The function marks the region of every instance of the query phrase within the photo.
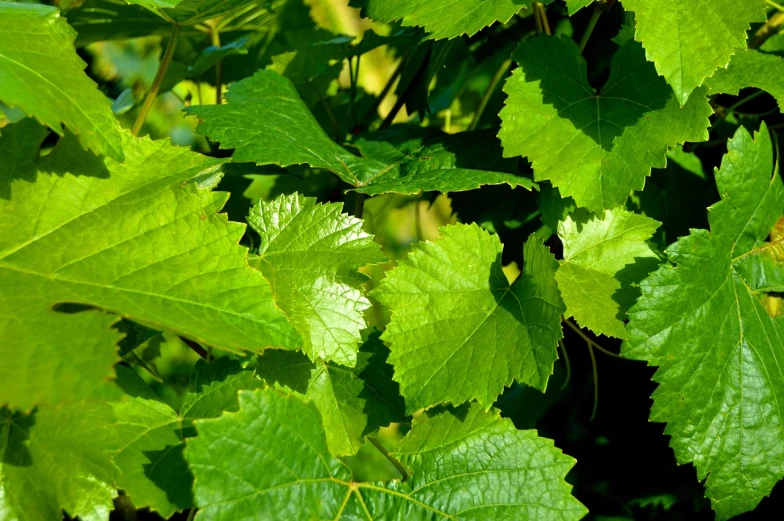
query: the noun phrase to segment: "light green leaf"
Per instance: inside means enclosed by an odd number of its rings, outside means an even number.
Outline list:
[[[248,265],[247,250],[236,244],[245,228],[218,214],[228,195],[199,189],[189,180],[222,162],[163,142],[153,142],[123,133],[124,164],[84,151],[72,136],[63,137],[49,154],[37,161],[37,178],[33,183],[11,172],[10,200],[0,199],[0,357],[0,402],[23,408],[94,396],[100,385],[112,375],[118,336],[109,326],[117,319],[97,310],[69,313],[55,312],[52,307],[66,302],[95,307],[124,316],[156,330],[168,330],[221,349],[262,351],[267,346],[292,347],[300,344],[299,336],[274,303],[268,281]],[[0,140],[0,150],[9,133],[15,133],[8,126]]]
[[[562,197],[571,196],[577,204],[597,213],[621,205],[632,191],[641,189],[652,167],[664,168],[667,148],[685,141],[699,141],[707,139],[708,116],[713,114],[702,89],[693,95],[683,109],[665,82],[645,59],[640,44],[632,42],[623,45],[614,56],[609,79],[597,94],[587,81],[585,61],[573,41],[565,38],[539,36],[524,40],[513,55],[520,66],[506,82],[504,90],[509,96],[501,113],[502,125],[499,134],[507,156],[526,155],[533,164],[535,181],[547,179],[560,190]]]
[[[626,338],[625,325],[626,312],[639,296],[637,284],[659,265],[659,259],[648,243],[660,224],[653,219],[618,208],[605,211],[601,219],[594,216],[588,219],[568,217],[558,225],[558,235],[563,245],[563,260],[556,274],[559,289],[567,309],[566,314],[574,317],[581,327],[586,327],[595,333],[621,338]]]
[[[329,169],[346,182],[355,186],[361,185],[363,180],[384,168],[383,164],[362,159],[352,154],[330,139],[307,108],[289,79],[271,70],[261,70],[252,76],[233,84],[226,95],[227,104],[218,105],[194,106],[185,111],[204,121],[196,128],[201,133],[220,143],[222,148],[234,148],[233,159],[238,162],[254,162],[259,165],[276,164],[283,167],[298,164],[307,164],[313,167]]]
[[[259,201],[253,208],[248,218],[250,225],[261,237],[259,252],[260,258],[254,262],[271,284],[276,303],[284,311],[303,338],[302,350],[313,360],[332,360],[344,365],[354,366],[361,338],[360,331],[366,327],[363,312],[371,306],[359,286],[368,278],[357,270],[361,267],[386,261],[379,245],[372,240],[372,236],[362,231],[362,220],[341,213],[342,203],[317,204],[315,199],[294,195],[282,196],[270,202]]]
[[[379,332],[373,332],[360,349],[356,366],[349,368],[321,361],[312,362],[300,352],[268,350],[259,359],[257,372],[269,384],[298,394],[313,402],[319,410],[323,420],[329,450],[332,455],[351,455],[357,452],[365,436],[390,423],[406,421],[405,406],[399,394],[399,385],[392,380],[392,368],[387,362],[389,351],[381,340]]]
[[[511,285],[502,271],[501,260],[502,246],[497,236],[491,235],[475,224],[447,226],[440,229],[442,237],[434,242],[417,243],[407,258],[400,261],[371,295],[391,310],[392,318],[382,338],[391,343],[390,363],[395,367],[395,380],[399,382],[409,412],[444,402],[458,404],[475,399],[486,408],[490,407],[503,388],[516,380],[544,391],[553,369],[557,342],[562,336],[560,321],[564,309],[554,277],[558,265],[548,249],[534,238],[527,240],[524,251],[525,262],[520,278]]]
[[[207,20],[236,11],[250,10],[256,7],[257,3],[244,0],[127,0],[128,3],[140,5],[154,12],[163,11],[167,17],[184,26],[192,26]]]
[[[753,87],[764,90],[776,98],[780,109],[784,111],[784,83],[781,79],[784,75],[784,58],[773,54],[768,54],[752,49],[748,49],[739,52],[733,56],[728,66],[717,71],[712,78],[705,81],[711,93],[725,93],[733,95],[737,95],[742,88]]]
[[[484,28],[497,22],[506,23],[516,14],[531,4],[532,0],[462,0],[458,4],[451,0],[367,0],[364,13],[374,20],[388,23],[402,19],[402,26],[419,26],[424,28],[433,39],[454,38],[464,34],[472,36]],[[541,3],[548,3],[552,0],[545,0]]]
[[[522,186],[529,190],[537,186],[530,179],[514,174],[518,161],[502,158],[501,142],[491,133],[486,131],[464,132],[451,135],[419,127],[400,125],[385,131],[376,131],[351,143],[365,157],[385,164],[389,166],[355,191],[371,195],[387,193],[415,194],[421,191],[438,191],[443,193],[476,189],[484,185],[507,184],[512,187]]]
[[[666,79],[681,104],[685,105],[695,88],[699,86],[718,69],[726,66],[732,55],[746,47],[746,33],[752,22],[765,22],[765,0],[689,0],[674,2],[667,0],[623,0],[624,8],[634,12],[637,26],[635,39],[643,44],[648,59],[654,62],[657,72]]]
[[[784,209],[784,186],[773,168],[773,150],[765,124],[754,138],[741,126],[728,144],[728,152],[715,176],[722,200],[709,209],[710,230],[693,230],[666,251],[669,261],[641,283],[642,296],[629,312],[628,340],[623,347],[623,355],[660,367],[653,378],[660,384],[655,392],[651,420],[667,423],[666,431],[679,463],[693,462],[719,519],[726,519],[754,508],[784,474],[784,377],[780,368],[784,365],[784,318],[771,318],[739,268],[744,258],[758,252]]]
[[[112,456],[121,445],[113,426],[116,418],[109,404],[98,402],[71,404],[55,409],[43,407],[32,413],[12,412],[5,408],[0,408],[0,517],[5,521],[59,521],[63,519],[63,509],[69,516],[88,521],[105,521],[113,507],[113,498],[118,494],[113,486],[119,470],[112,462]]]
[[[594,0],[565,0],[567,7],[569,15],[572,15],[581,9],[588,6],[594,2]]]
[[[553,446],[552,441],[538,437],[534,430],[516,431],[510,420],[500,418],[497,412],[484,412],[476,405],[451,412],[445,410],[418,418],[394,455],[412,472],[407,482],[372,483],[354,482],[348,468],[340,461],[330,457],[319,413],[314,404],[269,389],[240,393],[240,411],[217,419],[197,422],[198,437],[189,441],[186,456],[196,476],[194,492],[202,521],[266,519],[388,519],[425,520],[438,519],[549,520],[568,521],[582,518],[587,510],[569,494],[571,487],[562,480],[575,461]]]
[[[240,362],[230,357],[223,357],[208,363],[203,360],[197,362],[191,375],[189,389],[179,415],[161,400],[133,370],[121,366],[117,368],[118,383],[128,396],[125,401],[110,403],[116,413],[115,428],[119,437],[124,443],[114,459],[121,472],[116,485],[125,491],[137,507],[149,507],[165,518],[193,506],[193,476],[183,456],[185,438],[197,435],[192,425],[192,419],[218,417],[225,411],[238,411],[238,390],[258,388],[263,383],[254,377],[254,370],[243,368]]]
[[[85,63],[76,54],[73,43],[76,33],[59,14],[56,8],[43,5],[0,1],[0,100],[7,105],[20,108],[63,136],[62,122],[79,137],[83,145],[97,153],[119,160],[123,159],[120,128],[111,110],[111,101],[100,92],[95,84],[84,72]]]

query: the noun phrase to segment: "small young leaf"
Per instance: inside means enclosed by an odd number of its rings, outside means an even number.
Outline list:
[[[566,314],[574,317],[581,327],[586,327],[595,333],[625,339],[625,313],[640,295],[636,285],[659,265],[658,257],[647,243],[660,224],[654,220],[619,208],[605,211],[601,219],[597,217],[586,219],[568,217],[558,225],[558,234],[563,244],[564,258],[556,274],[559,289],[567,309]]]
[[[386,261],[378,245],[362,228],[362,220],[341,213],[342,204],[318,204],[315,199],[294,194],[266,202],[260,201],[252,210],[248,220],[251,226],[261,237],[258,259],[252,261],[270,282],[277,305],[284,311],[303,338],[302,350],[313,360],[324,359],[351,366],[356,363],[357,350],[361,340],[360,331],[366,327],[363,312],[371,306],[361,291],[360,284],[368,278],[357,270],[361,267]]]
[[[758,252],[784,209],[784,187],[777,173],[772,174],[773,154],[770,136],[764,123],[754,138],[741,126],[728,144],[728,152],[715,176],[722,200],[709,209],[710,230],[693,230],[666,251],[670,264],[664,265],[641,283],[642,296],[629,312],[628,340],[623,346],[623,356],[645,360],[659,368],[653,379],[660,384],[655,392],[651,420],[667,422],[667,432],[679,463],[694,462],[699,479],[704,481],[718,519],[723,520],[754,508],[784,474],[784,412],[780,404],[784,403],[784,318],[771,318],[740,268],[745,258]]]
[[[349,368],[321,361],[312,362],[300,352],[268,350],[258,360],[258,375],[268,383],[297,393],[314,402],[322,416],[330,453],[335,456],[356,454],[365,436],[390,423],[406,421],[405,406],[399,394],[399,385],[392,380],[392,368],[387,362],[389,351],[381,340],[379,332],[373,332],[360,349],[356,366]]]
[[[486,408],[490,407],[502,389],[517,380],[543,391],[553,370],[557,343],[562,336],[560,321],[564,308],[554,279],[557,263],[547,248],[533,237],[525,245],[523,274],[511,286],[501,268],[502,246],[497,236],[489,234],[478,226],[461,224],[441,228],[441,238],[433,242],[418,243],[406,259],[401,260],[371,295],[391,310],[392,318],[382,338],[391,343],[390,361],[395,369],[395,380],[399,382],[409,412],[444,402],[458,404],[475,399]]]
[[[189,441],[186,456],[196,476],[194,491],[203,521],[250,519],[395,519],[422,520],[439,518],[454,519],[524,519],[578,521],[587,511],[570,493],[570,487],[563,479],[575,461],[553,446],[552,441],[538,437],[534,430],[516,431],[510,420],[500,418],[497,412],[484,412],[478,405],[419,417],[395,454],[411,473],[407,482],[372,483],[354,482],[348,468],[328,453],[325,434],[317,408],[312,403],[269,389],[240,393],[240,411],[217,419],[197,421],[198,437]]]

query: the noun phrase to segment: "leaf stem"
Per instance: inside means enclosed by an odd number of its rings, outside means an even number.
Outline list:
[[[768,5],[775,8],[780,11],[784,11],[784,6],[774,1],[770,0],[765,0]]]
[[[563,318],[563,322],[568,326],[576,333],[580,336],[583,341],[590,347],[596,348],[596,349],[605,354],[612,357],[624,360],[630,360],[623,357],[604,348],[585,334],[580,328],[569,319]]]
[[[189,511],[188,516],[186,520],[187,521],[192,521],[196,512],[196,507],[194,506],[189,509]]]
[[[400,473],[402,477],[402,481],[405,482],[408,478],[408,474],[406,470],[399,461],[390,454],[383,446],[378,440],[377,438],[368,436],[367,438],[395,467]]]
[[[202,358],[208,361],[210,360],[210,353],[206,350],[200,345],[196,342],[185,337],[179,336],[180,340],[187,346],[190,348]]]
[[[510,55],[501,65],[493,77],[484,93],[479,106],[467,130],[475,130],[488,103],[497,86],[508,71],[512,64],[512,58]]]
[[[400,110],[414,90],[415,86],[424,75],[428,67],[430,60],[430,50],[428,50],[427,54],[420,64],[418,68],[399,98],[397,99],[395,104],[392,109],[379,126],[379,130],[383,130],[389,128]]]
[[[558,345],[560,350],[562,354],[565,365],[566,371],[566,377],[564,382],[560,388],[560,390],[565,389],[570,381],[571,375],[571,366],[569,357],[562,339],[558,339]]]
[[[364,193],[355,192],[356,197],[355,202],[354,212],[354,216],[361,219],[363,214],[365,199],[366,197]]]
[[[589,421],[593,421],[595,419],[598,409],[599,398],[598,375],[598,369],[595,356],[592,345],[591,343],[587,344],[592,366],[592,374],[594,393],[594,399],[592,411]]]
[[[586,28],[581,38],[579,45],[579,50],[581,54],[583,53],[585,48],[596,25],[601,15],[606,9],[603,3],[599,3],[595,5],[594,10]]]
[[[552,35],[550,27],[545,8],[543,4],[539,2],[535,2],[531,5],[533,5],[535,16],[538,12],[537,23],[537,28],[541,32],[543,32],[548,35]]]
[[[215,64],[216,84],[216,104],[219,105],[222,103],[222,62],[219,58]],[[217,48],[221,48],[220,34],[217,24],[211,27],[211,44]]]
[[[137,137],[154,102],[164,78],[173,56],[181,30],[181,25],[174,23],[172,27],[170,38],[152,85],[145,99],[132,128],[132,133]]]
[[[371,108],[370,108],[360,124],[366,127],[369,125],[373,118],[377,113],[379,107],[390,91],[401,74],[405,63],[407,59],[407,55],[404,55],[395,69]]]
[[[778,11],[769,18],[766,23],[755,32],[749,44],[749,48],[753,49],[758,48],[770,37],[778,32],[784,22],[784,11]]]

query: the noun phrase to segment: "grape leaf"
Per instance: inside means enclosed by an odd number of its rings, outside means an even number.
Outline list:
[[[65,15],[69,24],[78,32],[74,43],[76,47],[83,47],[93,42],[112,40],[122,40],[144,36],[155,35],[165,36],[171,33],[171,24],[160,16],[138,5],[130,5],[120,0],[86,0],[79,6],[68,11]]]
[[[749,87],[755,87],[766,91],[776,98],[780,109],[784,111],[784,85],[781,80],[784,75],[784,58],[773,54],[768,54],[752,49],[747,49],[734,55],[726,68],[719,69],[712,78],[705,81],[711,93],[725,93],[733,95],[737,95],[742,88]]]
[[[544,391],[555,361],[557,341],[562,337],[560,322],[564,308],[554,279],[557,263],[547,248],[535,238],[527,240],[524,250],[525,263],[520,278],[511,285],[502,271],[501,260],[502,246],[497,236],[489,234],[474,224],[446,226],[440,229],[442,238],[432,242],[417,243],[407,258],[400,262],[371,294],[392,311],[391,321],[382,338],[391,343],[390,363],[395,367],[395,380],[399,382],[409,412],[443,402],[458,404],[475,399],[488,409],[503,388],[516,380]]]
[[[643,44],[648,59],[654,62],[656,70],[672,88],[681,105],[685,105],[695,89],[719,68],[726,67],[732,55],[746,47],[746,32],[754,22],[765,22],[765,0],[747,0],[738,2],[733,0],[692,0],[680,2],[672,2],[668,0],[623,0],[624,8],[635,13],[636,25],[635,39]]]
[[[573,41],[566,38],[539,36],[524,40],[513,55],[520,66],[506,82],[504,90],[509,96],[500,114],[502,125],[499,134],[507,156],[523,155],[533,162],[535,181],[549,179],[564,197],[571,196],[577,204],[597,213],[621,205],[632,191],[641,189],[652,167],[664,168],[667,148],[681,142],[707,140],[708,117],[712,112],[702,89],[693,95],[682,109],[670,89],[651,64],[646,62],[639,43],[629,42],[621,47],[614,56],[609,79],[597,94],[587,81],[585,61]]]
[[[524,8],[529,7],[533,0],[463,0],[457,3],[452,0],[366,0],[363,13],[374,20],[388,23],[402,19],[402,26],[422,26],[433,39],[455,38],[464,34],[472,36],[484,28],[498,22],[505,23]],[[541,3],[547,4],[552,0],[545,0]]]
[[[362,443],[363,437],[390,423],[406,421],[405,406],[399,394],[398,384],[392,380],[392,368],[387,362],[389,350],[380,339],[380,333],[374,331],[360,349],[356,366],[350,369],[322,361],[312,362],[300,352],[268,350],[259,359],[257,372],[268,384],[280,387],[289,392],[295,392],[314,403],[322,416],[329,451],[334,456],[355,454]]]
[[[63,136],[62,123],[77,134],[84,145],[95,152],[121,161],[123,157],[120,128],[111,110],[111,101],[100,92],[95,84],[84,72],[85,63],[76,54],[73,44],[76,34],[54,7],[43,5],[0,1],[0,82],[4,86],[0,92],[0,101],[10,106],[17,106]]]
[[[360,331],[366,327],[363,312],[371,306],[361,291],[360,284],[368,279],[358,271],[360,267],[386,261],[379,245],[372,240],[372,236],[362,231],[362,220],[341,213],[343,203],[317,204],[315,199],[294,195],[282,196],[270,202],[259,201],[252,209],[248,219],[251,226],[261,237],[258,259],[252,261],[270,282],[276,303],[284,311],[303,339],[302,350],[313,360],[333,360],[341,364],[352,366],[356,363],[357,350],[361,340]]]
[[[68,404],[56,409],[42,407],[31,413],[13,412],[6,408],[0,408],[0,517],[5,521],[49,520],[56,521],[63,519],[63,510],[71,517],[78,517],[85,521],[103,521],[109,518],[116,492],[114,485],[119,470],[112,462],[112,456],[121,445],[113,426],[116,418],[109,404],[96,402]]]
[[[665,251],[671,264],[665,264],[641,283],[642,296],[629,312],[628,340],[623,346],[623,356],[644,360],[659,368],[653,379],[660,384],[653,396],[652,421],[667,422],[666,430],[679,463],[693,462],[719,520],[753,509],[784,474],[784,410],[780,407],[784,400],[784,318],[770,318],[738,266],[744,258],[757,252],[784,210],[784,188],[777,172],[772,175],[773,153],[769,134],[764,124],[754,138],[741,126],[728,144],[728,152],[715,176],[722,200],[709,208],[710,230],[694,230]]]
[[[358,157],[330,139],[312,115],[289,79],[271,70],[261,70],[251,77],[233,84],[226,96],[227,104],[189,107],[186,111],[202,120],[196,130],[221,143],[221,148],[234,148],[233,159],[238,162],[254,162],[259,165],[276,164],[284,167],[301,163],[329,170],[362,193],[375,194],[391,192],[413,194],[425,189],[445,192],[472,189],[484,184],[506,184],[531,188],[535,185],[527,178],[507,173],[486,171],[475,168],[460,168],[461,163],[468,161],[469,153],[458,154],[451,150],[477,135],[425,140],[418,136],[400,143],[402,150],[398,151],[388,145],[369,145],[366,139],[358,147],[369,151],[368,157]]]
[[[300,344],[299,336],[274,303],[269,284],[258,271],[248,267],[247,250],[236,244],[244,228],[217,214],[227,195],[200,189],[188,180],[222,162],[163,142],[138,139],[123,131],[124,164],[83,151],[71,134],[60,140],[51,152],[38,160],[35,183],[11,173],[10,200],[0,199],[0,295],[0,356],[5,361],[0,366],[0,402],[27,409],[38,403],[53,403],[90,397],[112,374],[112,365],[117,359],[117,333],[109,327],[117,319],[96,309],[69,314],[52,311],[53,305],[72,303],[105,309],[157,330],[168,330],[225,350],[261,350],[268,346],[290,347]],[[14,132],[7,126],[0,143]]]
[[[566,315],[573,316],[581,327],[586,327],[595,333],[621,338],[626,337],[624,320],[628,309],[640,295],[636,285],[658,266],[658,257],[647,243],[661,223],[649,218],[618,208],[605,211],[601,219],[594,216],[586,220],[568,217],[558,225],[558,235],[562,242],[564,259],[555,275],[561,295],[566,306]]]
[[[249,10],[256,7],[255,3],[244,0],[127,0],[129,4],[135,4],[140,5],[156,13],[160,11],[164,12],[168,18],[184,26],[191,26],[234,11]]]
[[[572,15],[581,9],[588,6],[594,2],[594,0],[565,0],[565,1],[569,15]]]
[[[222,148],[234,148],[233,159],[238,162],[254,162],[259,165],[274,164],[284,167],[297,164],[308,164],[313,167],[328,169],[353,186],[358,186],[370,176],[383,169],[385,165],[355,156],[330,139],[307,108],[289,79],[271,70],[261,70],[252,76],[233,84],[226,95],[227,104],[189,107],[186,112],[204,121],[196,128],[199,132],[220,143]]]
[[[496,519],[579,520],[587,511],[570,493],[570,486],[562,480],[575,461],[553,446],[553,441],[537,437],[534,430],[516,431],[510,420],[500,418],[497,412],[484,412],[477,404],[454,414],[446,410],[418,418],[394,455],[412,472],[408,482],[370,483],[354,482],[348,468],[340,461],[330,457],[319,413],[314,404],[270,389],[240,393],[240,411],[217,419],[197,421],[198,437],[189,441],[186,456],[196,476],[194,490],[202,521],[270,518],[293,519]]]
[[[229,357],[222,357],[208,363],[203,360],[198,360],[191,374],[189,388],[179,414],[161,400],[133,370],[121,366],[117,367],[118,383],[129,397],[124,401],[111,403],[117,418],[115,422],[118,435],[124,443],[114,459],[121,472],[116,485],[126,491],[138,508],[148,506],[168,519],[175,511],[181,511],[193,506],[192,482],[194,477],[183,456],[185,438],[195,436],[192,419],[219,417],[224,411],[238,411],[238,390],[259,388],[263,383],[254,377],[254,370],[243,368],[239,361]]]

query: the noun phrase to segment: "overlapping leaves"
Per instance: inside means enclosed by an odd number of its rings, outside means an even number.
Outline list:
[[[720,520],[754,508],[784,474],[784,410],[780,407],[784,400],[784,319],[770,317],[759,299],[765,295],[746,263],[767,247],[765,240],[784,210],[784,187],[777,172],[773,172],[772,141],[764,124],[754,138],[741,126],[731,140],[716,179],[722,201],[709,208],[710,230],[695,230],[666,250],[669,261],[641,283],[642,296],[629,312],[628,340],[623,347],[624,356],[645,360],[659,368],[654,378],[660,385],[653,396],[652,420],[667,422],[666,432],[679,462],[693,462]]]
[[[30,119],[4,129],[0,150],[6,141],[25,144],[18,152],[20,170],[5,168],[10,198],[0,200],[0,331],[1,381],[0,402],[24,408],[93,396],[112,374],[119,334],[110,327],[117,319],[101,309],[131,318],[153,328],[169,330],[211,346],[236,351],[300,345],[299,336],[275,304],[268,283],[260,272],[248,266],[247,251],[237,244],[244,227],[217,213],[226,201],[226,194],[201,190],[190,179],[222,162],[169,144],[123,134],[124,164],[85,152],[72,136],[63,137],[49,154],[35,161],[42,136]],[[53,306],[70,303],[97,308],[71,314],[52,310]]]
[[[206,521],[269,518],[304,519],[506,519],[579,520],[585,513],[585,508],[570,495],[570,487],[562,479],[574,462],[553,446],[552,441],[537,437],[536,431],[517,431],[508,419],[501,419],[496,412],[485,412],[477,405],[453,411],[445,410],[421,416],[393,455],[412,473],[407,482],[371,483],[353,482],[349,468],[329,454],[324,430],[316,407],[295,397],[282,395],[271,389],[240,393],[240,411],[217,419],[197,422],[198,437],[189,442],[185,454],[196,477],[194,492],[201,516]]]

